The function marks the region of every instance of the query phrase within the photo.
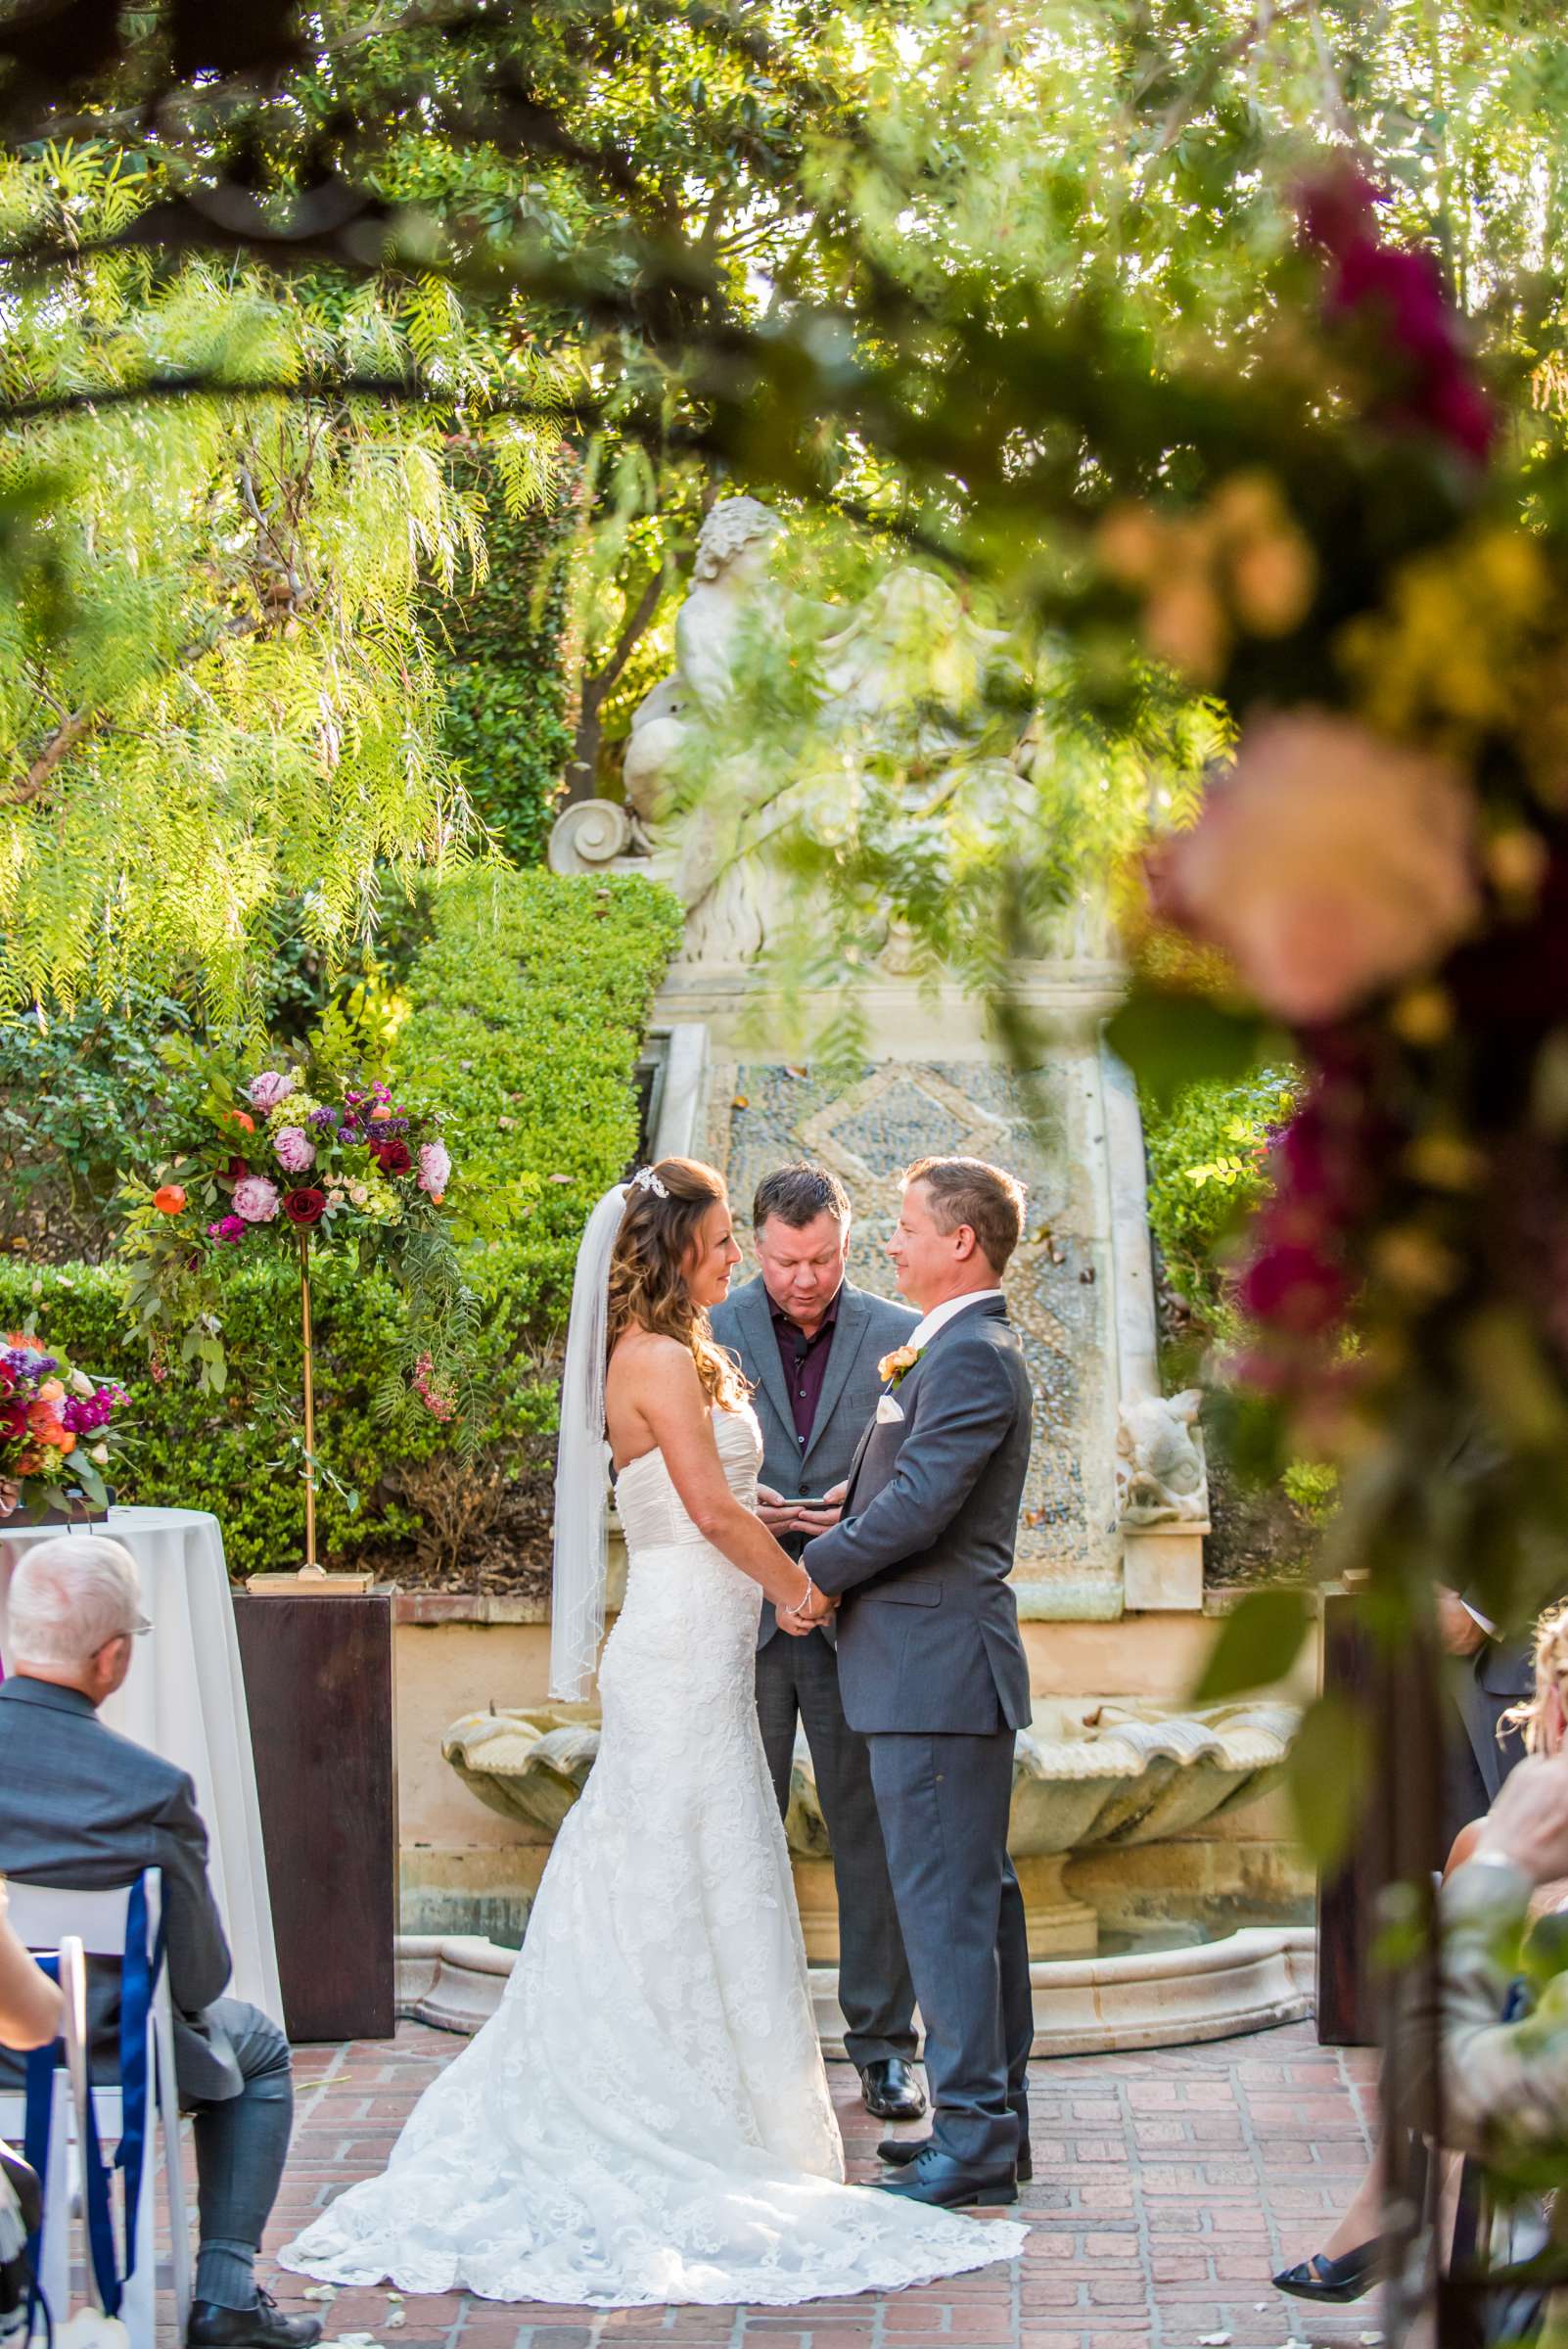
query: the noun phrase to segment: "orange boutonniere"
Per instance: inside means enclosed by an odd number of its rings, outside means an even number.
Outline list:
[[[922,1350],[904,1344],[884,1356],[878,1363],[878,1374],[884,1385],[896,1388],[905,1375],[921,1358]]]

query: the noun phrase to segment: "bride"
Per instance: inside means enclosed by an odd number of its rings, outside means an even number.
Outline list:
[[[978,2222],[844,2183],[843,2152],[816,2040],[787,1852],[756,1718],[753,1676],[760,1592],[787,1608],[803,1603],[809,1580],[754,1515],[761,1435],[738,1371],[708,1334],[707,1309],[724,1297],[738,1251],[722,1178],[710,1167],[671,1157],[606,1194],[592,1214],[578,1260],[563,1382],[550,1692],[577,1699],[590,1679],[603,1628],[607,1429],[629,1555],[625,1600],[599,1666],[604,1730],[592,1775],[558,1836],[498,2012],[420,2098],[383,2175],[348,2188],[280,2255],[284,2266],[330,2281],[599,2307],[674,2303],[773,2305],[910,2285],[1015,2256],[1027,2230],[1009,2222]]]

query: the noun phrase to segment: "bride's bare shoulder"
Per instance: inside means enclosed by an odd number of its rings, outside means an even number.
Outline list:
[[[666,1381],[688,1374],[695,1384],[696,1365],[689,1348],[677,1339],[662,1333],[637,1328],[626,1331],[618,1341],[611,1358],[610,1372],[640,1384],[646,1380]]]

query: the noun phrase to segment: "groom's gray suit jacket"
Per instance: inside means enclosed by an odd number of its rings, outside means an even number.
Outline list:
[[[840,1683],[847,1719],[859,1732],[990,1732],[1001,1723],[1016,1730],[1031,1720],[1028,1668],[1009,1581],[1032,1435],[1032,1389],[1019,1346],[1000,1298],[984,1298],[944,1323],[892,1394],[901,1417],[870,1425],[857,1454],[842,1522],[808,1543],[803,1559],[818,1588],[844,1600],[838,1617]]]

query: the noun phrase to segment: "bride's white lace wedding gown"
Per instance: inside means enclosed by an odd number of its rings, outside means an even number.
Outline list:
[[[696,1531],[657,1451],[628,1464],[616,1489],[629,1552],[626,1600],[602,1658],[603,1741],[586,1788],[559,1833],[499,2011],[419,2100],[383,2175],[347,2189],[281,2254],[283,2265],[327,2280],[600,2307],[675,2303],[774,2304],[904,2286],[1014,2256],[1028,2230],[1013,2223],[964,2219],[843,2183],[843,2153],[808,2003],[806,1961],[784,1838],[758,1727],[753,1690],[759,1589]],[[731,1490],[753,1506],[761,1443],[750,1409],[715,1415],[717,1442]]]

